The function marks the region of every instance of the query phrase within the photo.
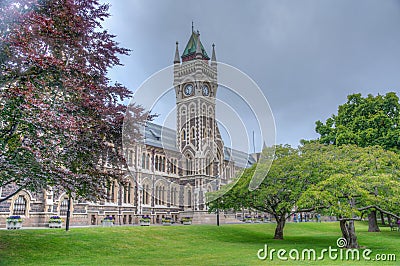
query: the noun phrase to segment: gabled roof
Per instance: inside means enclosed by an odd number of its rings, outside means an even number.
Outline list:
[[[153,123],[147,122],[145,128],[145,144],[151,146],[162,148],[173,151],[178,151],[177,147],[176,146],[176,131],[172,129],[158,125]]]
[[[200,33],[192,31],[191,37],[190,38],[183,53],[181,57],[182,59],[182,61],[188,61],[196,58],[196,53],[197,45]],[[209,60],[210,59],[205,50],[200,40],[200,44],[202,55],[202,59],[207,60]]]
[[[228,147],[224,146],[224,160],[227,161],[233,161],[237,167],[243,168],[247,168],[251,166],[256,162],[252,155],[246,153],[238,150],[232,149]]]

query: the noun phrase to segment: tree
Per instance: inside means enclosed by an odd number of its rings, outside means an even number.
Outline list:
[[[308,188],[306,192],[302,194],[298,203],[300,207],[305,208],[315,207],[317,211],[322,207],[324,208],[319,211],[323,211],[327,214],[337,216],[339,220],[343,237],[347,240],[347,248],[359,248],[355,231],[354,220],[360,220],[363,211],[371,209],[377,209],[397,217],[393,212],[399,212],[400,192],[400,160],[397,154],[392,152],[383,150],[381,146],[376,146],[363,148],[352,145],[343,145],[339,147],[330,145],[329,154],[325,151],[320,153],[315,153],[318,157],[322,158],[328,163],[319,165],[319,167],[324,173],[324,179]]]
[[[301,158],[298,150],[292,148],[288,145],[284,146],[280,145],[275,147],[275,151],[274,160],[268,173],[266,165],[256,164],[240,173],[237,181],[234,185],[230,184],[224,187],[219,192],[211,193],[210,198],[215,199],[209,203],[210,211],[213,211],[218,208],[223,209],[233,209],[237,210],[243,207],[254,209],[272,214],[276,218],[277,225],[275,230],[274,239],[283,239],[284,235],[284,228],[287,218],[297,211],[295,208],[297,201],[310,184],[311,179],[303,179],[300,173]],[[264,171],[266,175],[264,180],[256,190],[250,191],[249,185],[256,169],[259,171]],[[268,153],[265,149],[263,152]]]
[[[398,96],[392,91],[384,96],[380,95],[376,96],[368,95],[365,99],[359,94],[349,95],[347,102],[338,108],[338,114],[331,117],[326,120],[325,124],[320,121],[316,121],[316,131],[321,135],[319,140],[321,143],[338,145],[353,144],[363,147],[378,145],[387,150],[391,150],[400,153],[400,104]],[[368,213],[369,223],[369,232],[375,232],[380,231],[377,223],[376,210],[372,209]]]
[[[127,55],[129,50],[120,47],[114,40],[115,36],[102,29],[101,22],[109,16],[107,4],[99,4],[99,0],[2,0],[0,4],[0,104],[1,108],[0,143],[0,186],[15,185],[15,191],[1,201],[6,200],[22,189],[37,190],[51,186],[55,186],[81,197],[93,199],[103,196],[106,185],[112,178],[122,178],[121,168],[124,162],[120,145],[123,119],[126,108],[121,102],[130,95],[130,91],[119,83],[111,84],[107,74],[109,68],[120,65],[119,55]],[[145,120],[147,113],[139,106],[131,105],[130,115],[135,116],[138,122]],[[115,167],[104,167],[105,162]]]
[[[376,96],[368,95],[365,99],[359,94],[349,95],[345,104],[339,106],[337,115],[332,115],[332,117],[327,119],[325,123],[318,121],[316,123],[316,132],[321,135],[319,140],[321,143],[338,145],[349,144],[354,144],[361,147],[372,146],[378,145],[387,150],[391,150],[396,152],[400,152],[400,104],[398,96],[393,91],[384,96],[380,95]]]

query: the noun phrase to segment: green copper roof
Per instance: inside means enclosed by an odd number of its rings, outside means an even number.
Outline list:
[[[197,46],[198,38],[198,34],[194,32],[192,32],[192,34],[181,57],[183,59],[194,56],[195,55]],[[201,49],[202,51],[203,59],[207,59],[208,60],[210,59],[207,54],[200,40]]]

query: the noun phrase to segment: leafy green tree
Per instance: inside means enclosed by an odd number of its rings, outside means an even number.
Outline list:
[[[325,123],[318,121],[316,123],[316,131],[321,135],[319,140],[321,143],[338,145],[349,144],[354,144],[363,147],[378,145],[387,150],[391,150],[400,153],[400,105],[398,96],[392,91],[384,96],[380,95],[376,96],[368,95],[365,99],[359,94],[349,95],[346,103],[339,106],[337,115],[332,115],[332,117],[327,119]],[[380,231],[377,222],[376,213],[376,209],[371,209],[368,214],[369,222],[369,232],[375,232]],[[383,215],[382,216],[382,222],[384,222]]]
[[[296,206],[297,201],[310,184],[310,179],[306,180],[301,176],[300,171],[301,158],[298,150],[287,145],[283,146],[276,146],[275,151],[274,160],[269,171],[266,170],[268,166],[259,164],[245,170],[239,174],[237,182],[223,187],[221,191],[210,193],[209,197],[214,200],[209,203],[210,211],[217,209],[233,209],[238,210],[244,207],[254,209],[272,214],[277,222],[277,226],[275,230],[274,239],[283,239],[284,235],[284,228],[287,218],[297,211],[293,208]],[[257,171],[264,171],[266,174],[265,178],[258,188],[252,191],[249,190],[249,185],[256,169],[258,167]]]
[[[314,207],[321,212],[338,217],[343,237],[347,239],[347,247],[352,248],[359,248],[358,244],[353,221],[361,219],[363,210],[376,209],[392,215],[398,217],[395,213],[400,213],[400,160],[397,154],[386,150],[379,146],[368,147],[364,148],[353,145],[346,145],[338,146],[329,145],[329,152],[314,152],[319,157],[327,163],[317,166],[322,170],[323,180],[309,187],[306,192],[302,194],[298,204],[300,208],[309,208]]]
[[[391,150],[396,152],[400,152],[400,104],[398,96],[393,91],[384,96],[380,95],[377,96],[369,95],[365,98],[358,94],[349,95],[346,103],[339,106],[337,115],[332,115],[332,117],[327,119],[325,123],[318,121],[316,123],[316,132],[321,135],[319,140],[321,143],[338,145],[349,144],[355,144],[362,147],[378,145],[387,150]]]

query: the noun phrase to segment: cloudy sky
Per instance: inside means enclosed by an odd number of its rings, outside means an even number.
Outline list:
[[[218,61],[232,65],[249,75],[263,91],[271,107],[276,122],[276,143],[287,143],[296,146],[300,139],[312,139],[318,137],[315,131],[315,121],[327,119],[330,115],[336,112],[338,106],[346,101],[346,96],[353,93],[372,94],[384,94],[390,91],[400,92],[400,1],[385,0],[381,1],[356,0],[312,1],[297,0],[289,1],[210,1],[166,0],[162,1],[148,0],[113,0],[111,4],[111,16],[103,26],[116,35],[122,46],[132,50],[130,57],[121,57],[125,66],[113,69],[109,74],[112,79],[122,83],[134,91],[152,74],[172,64],[175,48],[175,42],[179,40],[179,47],[182,52],[191,34],[191,24],[193,20],[195,29],[200,31],[202,43],[211,56],[211,45],[215,42]]]

